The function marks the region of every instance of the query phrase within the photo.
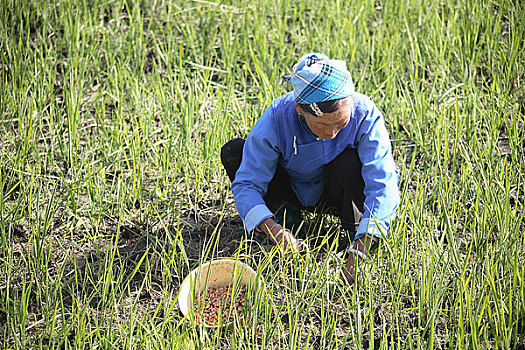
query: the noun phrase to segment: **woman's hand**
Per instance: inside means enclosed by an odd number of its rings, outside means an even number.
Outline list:
[[[352,285],[355,281],[360,273],[362,264],[364,264],[366,255],[369,251],[374,242],[375,237],[367,235],[359,239],[354,242],[351,249],[349,249],[349,255],[342,269],[342,273],[343,277],[349,285]]]
[[[290,246],[296,252],[299,248],[299,242],[297,238],[287,229],[283,228],[280,224],[276,223],[272,218],[266,218],[258,227],[259,229],[267,234],[274,243],[279,244],[283,243],[283,252]]]
[[[363,259],[356,254],[351,251],[342,269],[342,276],[345,281],[350,285],[354,284],[357,277],[360,273],[360,264],[363,264]]]
[[[284,243],[283,247],[285,251],[290,246],[292,247],[293,251],[297,252],[300,248],[299,247],[299,243],[298,239],[294,236],[293,235],[290,230],[286,229],[285,228],[282,232],[280,239],[278,243],[280,244],[282,242]]]

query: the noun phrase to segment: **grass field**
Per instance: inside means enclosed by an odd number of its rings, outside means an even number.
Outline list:
[[[447,1],[233,0],[223,4],[210,1],[58,0],[48,1],[0,0],[0,348],[11,349],[344,349],[436,349],[525,349],[525,156],[525,5],[520,1]],[[384,113],[401,176],[402,202],[388,238],[369,262],[360,282],[349,288],[337,277],[341,261],[334,255],[337,218],[307,218],[305,224],[312,234],[325,238],[305,256],[281,260],[262,238],[243,232],[219,157],[220,147],[231,138],[246,135],[264,109],[288,89],[280,80],[302,54],[313,50],[347,61],[358,91],[371,96]],[[176,300],[181,279],[200,262],[223,256],[235,257],[259,269],[268,296],[249,312],[250,322],[225,330],[192,328],[179,312]]]

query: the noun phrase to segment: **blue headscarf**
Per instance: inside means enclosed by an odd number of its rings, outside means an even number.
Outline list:
[[[301,57],[299,61],[293,68],[293,72],[290,77],[290,81],[293,87],[295,95],[295,102],[302,104],[313,104],[314,110],[318,109],[317,103],[331,100],[340,99],[349,96],[355,91],[353,81],[344,61],[330,59],[325,55],[318,53],[310,53]]]

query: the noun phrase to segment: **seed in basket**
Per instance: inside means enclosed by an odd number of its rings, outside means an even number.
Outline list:
[[[218,324],[219,315],[229,315],[228,323],[233,322],[236,314],[242,313],[245,300],[246,290],[246,286],[241,286],[234,301],[231,300],[231,295],[232,291],[231,286],[218,286],[210,288],[206,290],[202,291],[197,300],[197,311],[202,313],[205,322],[209,325],[214,326]],[[232,306],[232,311],[230,314],[230,306]]]

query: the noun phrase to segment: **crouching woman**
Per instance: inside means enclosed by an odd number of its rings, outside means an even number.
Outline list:
[[[262,230],[275,242],[297,249],[298,241],[289,228],[299,223],[301,210],[310,210],[318,208],[338,215],[343,229],[347,232],[351,242],[347,249],[349,253],[342,272],[348,282],[353,283],[358,272],[358,265],[372,247],[377,244],[388,230],[399,203],[398,172],[392,156],[390,139],[381,113],[370,98],[355,91],[351,76],[344,61],[330,59],[323,54],[313,53],[303,56],[293,68],[293,73],[289,78],[294,90],[278,98],[266,109],[250,132],[246,140],[234,138],[221,148],[221,160],[232,183],[231,187],[237,208],[247,230]]]

